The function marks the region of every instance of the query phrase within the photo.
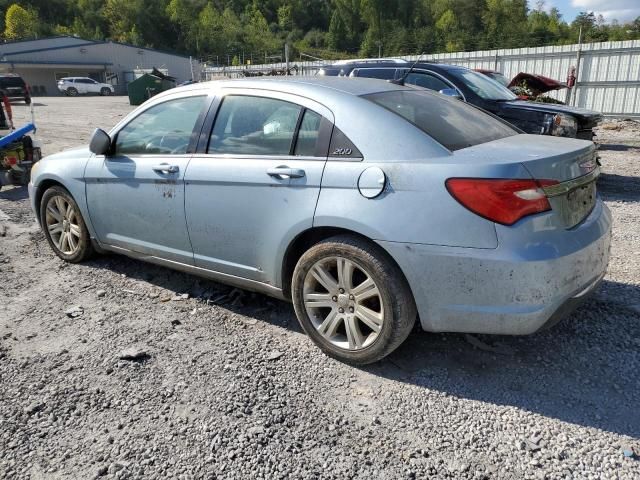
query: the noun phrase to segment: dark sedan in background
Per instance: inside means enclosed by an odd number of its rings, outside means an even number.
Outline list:
[[[593,129],[602,119],[602,114],[594,111],[563,105],[533,102],[522,100],[502,84],[482,74],[460,66],[442,64],[422,63],[413,64],[399,59],[382,59],[380,60],[363,60],[343,61],[321,68],[318,74],[329,76],[344,76],[376,78],[390,80],[399,80],[404,78],[404,83],[431,89],[460,99],[496,115],[529,134],[550,135],[592,140],[594,136]]]

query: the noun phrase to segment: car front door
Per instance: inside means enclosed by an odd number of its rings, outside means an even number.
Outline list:
[[[99,241],[112,246],[188,264],[193,264],[193,255],[185,223],[184,206],[184,174],[197,140],[194,130],[199,132],[208,100],[206,95],[195,94],[190,96],[168,99],[149,107],[117,131],[113,138],[113,154],[106,156],[95,156],[91,158],[85,172],[87,198],[89,214]]]
[[[77,90],[79,94],[84,94],[88,93],[88,86],[85,79],[79,78],[74,80],[74,86]]]
[[[92,79],[85,79],[86,83],[87,93],[100,93],[100,88],[99,83]]]
[[[197,153],[192,159],[185,175],[186,193],[185,210],[196,266],[238,277],[277,286],[280,274],[280,260],[289,241],[302,231],[312,226],[323,170],[326,163],[334,115],[325,107],[309,100],[285,94],[235,90],[217,98],[213,110],[217,110],[214,128],[205,128]]]

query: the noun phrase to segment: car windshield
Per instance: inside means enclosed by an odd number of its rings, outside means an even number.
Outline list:
[[[509,83],[509,81],[502,73],[496,72],[490,72],[485,75],[497,81],[504,86],[507,87]]]
[[[497,100],[501,101],[514,100],[518,97],[497,81],[477,72],[465,69],[452,69],[448,73],[462,82],[471,90],[481,98],[487,100]]]
[[[401,90],[370,94],[363,97],[402,117],[420,129],[448,149],[453,151],[511,136],[516,135],[517,131],[505,123],[474,107],[456,99],[452,99],[440,94],[426,91]]]

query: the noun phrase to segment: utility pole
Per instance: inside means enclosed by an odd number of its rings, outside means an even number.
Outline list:
[[[573,92],[571,106],[575,106],[576,101],[577,97],[577,91],[579,83],[580,69],[581,54],[582,36],[582,27],[581,25],[579,31],[578,48],[576,54],[576,58],[575,83],[573,87]]]
[[[286,73],[287,77],[290,73],[289,72],[289,46],[288,42],[286,43],[285,44],[285,57],[286,69]]]

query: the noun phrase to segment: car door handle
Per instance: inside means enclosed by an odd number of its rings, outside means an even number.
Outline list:
[[[170,165],[166,163],[161,163],[163,164],[156,165],[152,167],[153,171],[163,174],[169,174],[178,173],[179,171],[179,166],[175,165]]]
[[[286,166],[278,166],[280,167],[271,168],[267,170],[267,174],[273,177],[276,177],[281,179],[290,178],[303,178],[305,175],[305,170],[301,169],[290,168]]]

